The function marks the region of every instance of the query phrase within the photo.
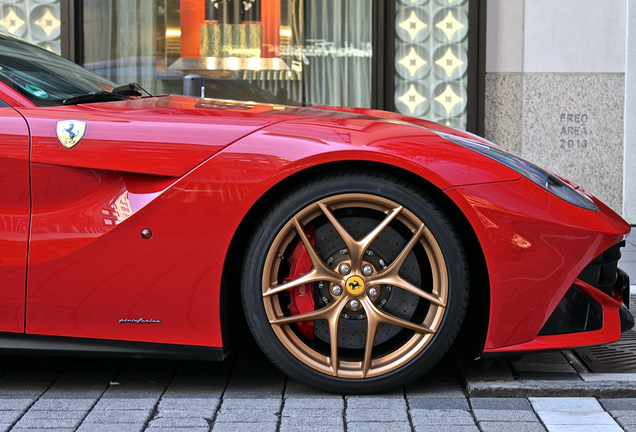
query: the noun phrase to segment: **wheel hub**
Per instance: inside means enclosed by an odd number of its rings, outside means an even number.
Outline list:
[[[350,295],[357,296],[363,293],[365,288],[365,282],[361,277],[357,276],[350,276],[346,281],[346,287],[347,291]]]
[[[391,286],[368,285],[366,279],[386,267],[384,260],[375,252],[371,250],[368,251],[360,269],[352,269],[348,249],[341,249],[326,260],[330,267],[341,274],[343,266],[346,266],[349,277],[345,277],[341,283],[324,284],[320,282],[317,286],[318,297],[317,302],[323,306],[337,299],[342,295],[349,295],[355,298],[365,295],[379,308],[383,308],[388,301],[391,293]],[[366,316],[360,304],[354,308],[348,300],[341,317],[346,320],[364,320]]]

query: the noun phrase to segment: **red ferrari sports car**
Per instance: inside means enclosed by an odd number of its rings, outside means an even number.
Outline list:
[[[461,332],[483,356],[574,347],[613,342],[634,322],[625,305],[629,298],[629,277],[616,267],[629,225],[588,192],[478,137],[428,121],[375,110],[302,108],[167,95],[145,96],[135,84],[118,86],[53,54],[5,34],[0,37],[0,281],[0,348],[13,350],[223,359],[230,347],[228,331],[245,319],[257,342],[274,363],[293,378],[333,392],[375,392],[398,386],[421,375],[447,352]]]

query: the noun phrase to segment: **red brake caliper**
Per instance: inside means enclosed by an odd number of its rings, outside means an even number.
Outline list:
[[[290,296],[290,303],[288,307],[291,315],[297,315],[313,311],[315,306],[314,299],[314,283],[309,283],[304,285],[295,287],[288,291]],[[291,255],[288,260],[290,267],[290,272],[288,277],[283,280],[287,281],[291,281],[308,273],[313,267],[305,246],[299,238],[292,250]],[[306,321],[296,323],[297,327],[304,336],[310,340],[314,340],[314,321]],[[313,247],[315,244],[315,228],[311,226],[307,228],[305,232]]]

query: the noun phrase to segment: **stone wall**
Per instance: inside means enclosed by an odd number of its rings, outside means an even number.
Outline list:
[[[624,74],[526,74],[524,81],[524,135],[523,156],[543,167],[576,183],[593,193],[619,214],[622,209],[624,82]]]
[[[518,155],[522,155],[523,135],[523,73],[487,73],[486,78],[485,107],[485,138]]]
[[[486,138],[554,173],[577,183],[597,196],[618,213],[623,214],[625,77],[627,14],[627,0],[609,0],[602,2],[593,0],[488,0],[485,127]]]

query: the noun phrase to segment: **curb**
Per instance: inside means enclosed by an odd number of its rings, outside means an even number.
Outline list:
[[[636,398],[636,382],[632,381],[627,382],[613,381],[571,381],[547,380],[525,381],[470,381],[465,381],[468,397],[510,398],[547,397],[585,397],[608,398]]]
[[[636,373],[589,373],[569,351],[563,351],[528,355],[519,360],[510,360],[466,362],[456,358],[458,368],[468,396],[473,397],[503,398],[554,397],[636,398]]]

